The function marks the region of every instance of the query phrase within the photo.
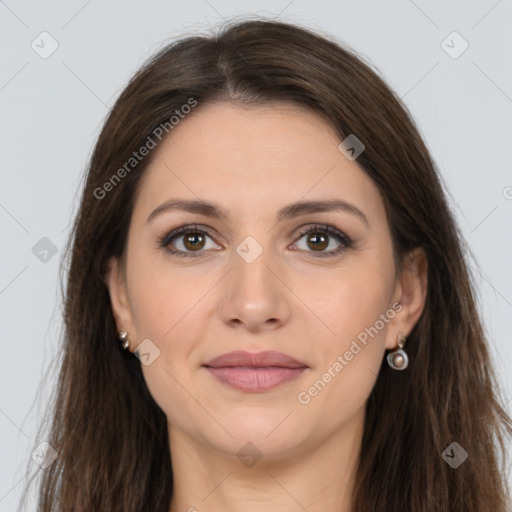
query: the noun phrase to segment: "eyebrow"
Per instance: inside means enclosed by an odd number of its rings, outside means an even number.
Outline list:
[[[327,212],[334,211],[343,211],[357,216],[369,228],[369,222],[365,214],[357,207],[343,200],[335,199],[330,200],[318,201],[303,201],[290,204],[280,209],[277,214],[277,220],[280,221],[306,214]],[[145,223],[148,223],[158,216],[165,212],[174,211],[183,211],[225,221],[229,220],[229,213],[223,208],[210,202],[201,200],[188,200],[170,199],[154,209],[148,217]]]

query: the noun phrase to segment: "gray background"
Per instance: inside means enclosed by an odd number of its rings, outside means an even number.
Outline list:
[[[474,258],[475,284],[508,412],[512,397],[510,326],[512,309],[511,234],[512,198],[510,143],[512,139],[512,0],[442,1],[408,0],[349,2],[290,0],[268,1],[191,0],[184,2],[135,2],[84,0],[20,3],[0,0],[1,64],[0,68],[1,158],[0,218],[2,233],[0,276],[1,338],[0,379],[0,512],[15,510],[29,465],[42,472],[29,456],[34,447],[37,421],[50,395],[54,372],[43,382],[44,373],[57,358],[61,322],[58,289],[59,263],[71,218],[77,206],[77,190],[103,118],[133,72],[166,41],[199,30],[203,31],[227,18],[256,14],[291,21],[337,36],[372,62],[411,110],[445,180],[455,213]],[[59,43],[56,51],[46,59],[36,52],[51,50],[51,41],[44,31]]]

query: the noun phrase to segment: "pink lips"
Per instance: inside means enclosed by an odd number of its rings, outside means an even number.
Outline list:
[[[285,354],[273,351],[268,351],[256,353],[251,353],[243,351],[234,351],[215,358],[202,365],[220,381],[232,387],[243,391],[254,392],[266,391],[291,380],[298,378],[308,366]]]

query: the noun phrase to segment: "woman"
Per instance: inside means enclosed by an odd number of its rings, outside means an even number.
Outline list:
[[[108,117],[94,149],[73,234],[66,294],[64,354],[48,443],[58,455],[42,474],[39,510],[110,511],[261,510],[447,512],[506,512],[507,481],[498,463],[512,424],[501,404],[458,233],[432,159],[406,109],[367,63],[335,41],[290,24],[258,20],[228,24],[217,37],[188,37],[166,47],[146,63],[125,88]]]

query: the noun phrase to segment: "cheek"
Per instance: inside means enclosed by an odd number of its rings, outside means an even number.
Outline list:
[[[329,371],[331,376],[336,373],[336,377],[330,380],[338,382],[339,386],[334,386],[333,391],[346,395],[356,383],[359,389],[367,376],[370,382],[373,374],[377,375],[385,349],[385,340],[388,324],[394,315],[394,311],[382,295],[376,294],[377,288],[370,288],[370,291],[359,290],[356,296],[350,293],[339,293],[337,305],[331,305],[332,320],[329,325],[334,333],[329,336],[330,342],[323,341],[322,364],[317,367],[315,373],[318,378],[324,376],[323,380],[330,382],[329,375],[323,375]]]
[[[194,405],[191,401],[189,391],[193,389],[191,378],[192,366],[196,363],[191,360],[190,354],[197,340],[190,328],[196,322],[200,306],[199,300],[205,292],[202,287],[190,286],[190,281],[158,265],[141,265],[139,272],[133,273],[131,287],[133,293],[132,304],[133,315],[139,341],[146,338],[152,340],[159,350],[159,354],[150,365],[141,365],[144,379],[152,397],[173,424],[189,431],[194,431],[198,436],[202,434],[195,422],[189,422],[189,414],[201,414],[201,410],[197,411],[193,409]]]
[[[340,415],[335,415],[326,420],[335,423],[342,418],[348,418],[364,404],[372,389],[379,371],[385,349],[385,338],[389,322],[394,318],[396,312],[391,303],[393,288],[393,267],[375,259],[373,263],[367,259],[361,266],[354,266],[344,274],[326,281],[321,294],[320,288],[313,289],[309,297],[312,307],[329,327],[330,331],[327,336],[318,336],[315,344],[318,363],[302,391],[301,398],[297,397],[300,404],[305,406],[303,414],[307,416],[313,413],[322,414],[322,408],[339,407]]]
[[[383,359],[385,348],[385,337],[388,323],[394,315],[389,314],[388,303],[377,292],[379,288],[373,287],[366,291],[360,291],[356,299],[350,296],[348,288],[338,294],[336,306],[330,305],[332,316],[331,328],[336,334],[316,340],[322,351],[318,351],[318,363],[311,375],[305,382],[296,397],[297,409],[301,421],[305,424],[321,417],[323,430],[334,432],[343,424],[351,420],[365,404],[375,384]],[[381,320],[383,314],[386,321]]]
[[[361,264],[348,266],[339,271],[325,274],[320,281],[309,280],[307,285],[302,286],[302,296],[306,297],[305,303],[316,315],[323,322],[317,321],[319,334],[327,335],[326,339],[330,339],[328,346],[340,350],[367,328],[374,325],[391,307],[391,301],[394,289],[393,284],[393,267],[383,268],[380,263],[373,264],[368,261],[361,261]],[[379,321],[379,330],[385,331]]]
[[[140,264],[138,272],[132,272],[130,293],[133,316],[138,340],[149,339],[158,347],[159,355],[154,364],[142,368],[149,386],[158,402],[158,394],[163,389],[170,391],[172,396],[180,396],[180,388],[177,382],[185,384],[190,380],[191,368],[199,363],[197,354],[191,355],[204,335],[206,318],[205,312],[206,294],[215,284],[216,280],[211,276],[200,276],[192,277],[190,272],[185,272],[181,269],[172,269],[168,261],[155,261],[150,264]],[[137,268],[135,257],[133,268]]]
[[[185,278],[183,272],[171,271],[171,265],[161,260],[156,261],[146,255],[141,255],[133,258],[133,267],[129,284],[130,290],[130,300],[135,326],[139,337],[154,337],[162,342],[171,337],[182,321],[186,321],[186,316],[200,297],[202,288],[195,281]]]

